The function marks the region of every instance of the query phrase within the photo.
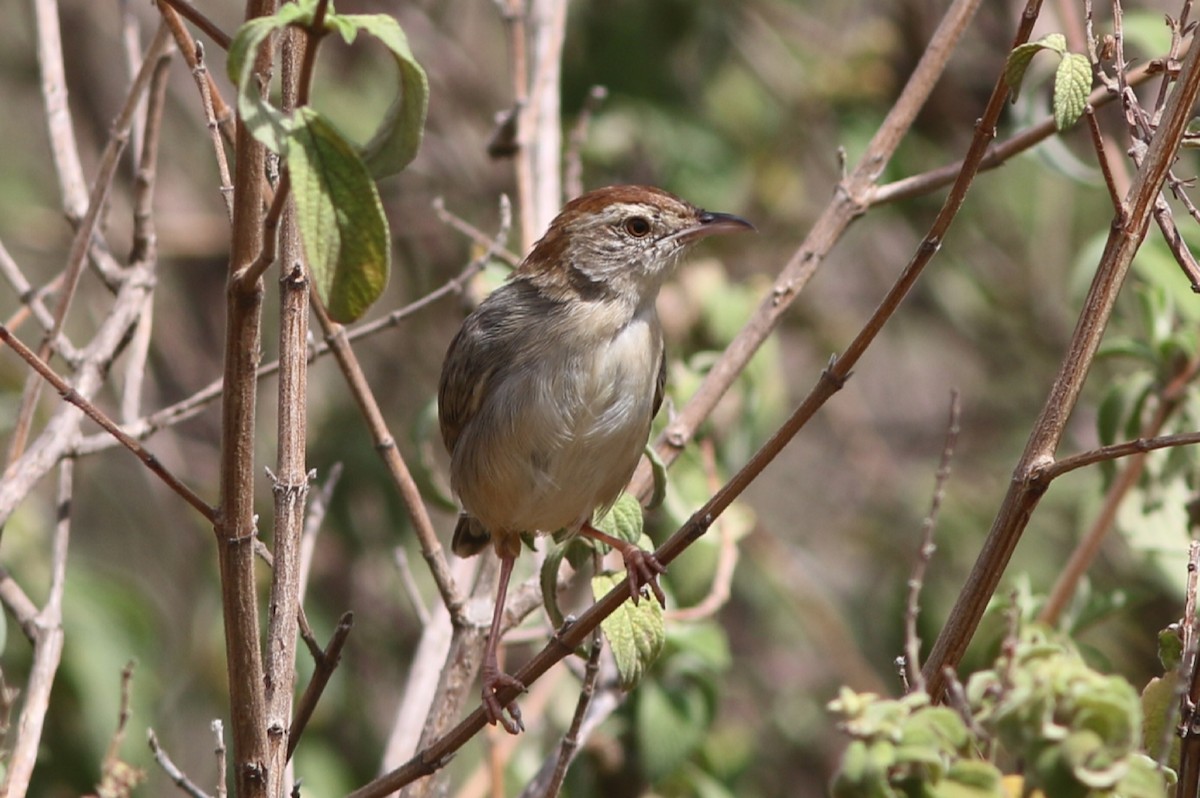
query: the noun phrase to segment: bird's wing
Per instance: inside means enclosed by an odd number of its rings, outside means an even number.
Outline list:
[[[663,402],[667,375],[667,370],[665,354],[665,342],[660,346],[659,359],[659,367],[656,379],[655,390],[651,416],[652,419],[656,416]]]

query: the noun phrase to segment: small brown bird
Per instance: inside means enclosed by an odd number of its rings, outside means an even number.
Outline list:
[[[480,552],[490,540],[501,562],[499,589],[482,671],[482,698],[489,719],[514,734],[524,729],[516,702],[502,708],[496,695],[500,688],[525,686],[499,669],[496,652],[507,587],[523,533],[547,533],[562,529],[603,541],[623,554],[634,601],[646,586],[664,603],[657,577],[664,569],[651,554],[592,528],[593,514],[607,510],[621,494],[637,466],[662,399],[665,376],[663,337],[654,302],[663,282],[688,245],[710,235],[754,229],[738,216],[704,211],[660,189],[644,186],[613,186],[593,191],[569,202],[506,283],[489,295],[467,319],[449,347],[440,379],[438,402],[442,437],[451,457],[451,486],[465,508],[453,535],[452,550],[463,558]]]

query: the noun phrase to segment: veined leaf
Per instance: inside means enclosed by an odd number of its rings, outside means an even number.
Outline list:
[[[1073,125],[1085,111],[1092,82],[1092,74],[1091,65],[1086,56],[1074,53],[1066,53],[1062,58],[1055,75],[1053,107],[1056,129],[1061,131]]]
[[[662,607],[654,600],[644,600],[635,605],[630,601],[624,602],[607,618],[601,622],[602,631],[608,640],[616,662],[621,687],[626,690],[633,689],[661,652],[665,641],[665,630]],[[599,598],[612,590],[620,581],[620,575],[600,574],[593,577],[592,586],[594,597]]]
[[[288,164],[296,203],[298,224],[317,289],[326,302],[330,315],[340,322],[353,321],[382,294],[388,278],[390,253],[388,225],[374,182],[356,151],[323,116],[311,107],[297,109],[290,137]]]
[[[1038,41],[1025,43],[1015,48],[1008,57],[1005,68],[1005,81],[1009,88],[1014,102],[1017,98],[1026,71],[1034,55],[1043,50],[1050,50],[1057,53],[1061,58],[1066,52],[1066,38],[1061,34],[1054,33],[1046,35]]]
[[[414,158],[421,143],[428,104],[428,82],[425,72],[412,55],[405,34],[395,19],[385,14],[370,15],[340,15],[336,16],[339,32],[346,36],[345,26],[350,25],[375,37],[390,51],[395,63],[400,92],[389,108],[380,127],[365,149],[365,160],[372,175],[377,179],[399,172]]]

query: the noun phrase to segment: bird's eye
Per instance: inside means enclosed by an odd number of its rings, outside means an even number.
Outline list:
[[[636,238],[642,238],[649,234],[651,230],[650,222],[645,217],[635,216],[624,221],[624,230],[630,235]]]

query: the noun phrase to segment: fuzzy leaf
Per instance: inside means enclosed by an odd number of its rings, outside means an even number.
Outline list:
[[[1090,63],[1085,55],[1074,53],[1068,53],[1063,56],[1056,72],[1053,103],[1056,128],[1061,131],[1073,125],[1085,111],[1092,82],[1092,72]]]
[[[1038,41],[1024,43],[1013,50],[1007,59],[1004,76],[1014,102],[1017,98],[1026,71],[1034,55],[1043,50],[1050,50],[1057,53],[1061,56],[1066,52],[1066,40],[1062,34],[1049,34]]]
[[[400,92],[389,108],[379,128],[365,149],[365,160],[372,175],[377,179],[397,173],[413,160],[421,143],[428,104],[429,88],[426,73],[413,56],[404,32],[394,18],[383,14],[366,14],[362,15],[338,15],[339,25],[350,25],[375,37],[388,49],[394,60]]]
[[[644,599],[635,605],[630,601],[623,602],[613,614],[601,622],[602,631],[608,640],[617,665],[620,685],[625,690],[630,690],[636,685],[661,652],[665,641],[665,630],[662,607],[654,600]],[[598,598],[610,592],[621,580],[620,575],[598,574],[592,578],[592,589],[594,597]]]
[[[635,544],[641,539],[643,530],[643,516],[641,506],[635,497],[627,493],[623,493],[609,511],[602,516],[593,520],[593,524],[597,529],[621,540]]]
[[[298,224],[317,289],[327,304],[330,315],[340,322],[352,321],[360,316],[380,295],[388,279],[390,251],[388,225],[374,182],[354,148],[316,110],[306,107],[297,110],[290,141],[288,162],[297,209]]]
[[[292,24],[307,24],[311,22],[313,13],[312,3],[283,4],[274,15],[252,19],[241,26],[231,42],[227,62],[227,75],[237,88],[237,105],[240,118],[254,137],[274,153],[284,154],[288,140],[288,124],[286,115],[267,100],[254,77],[254,61],[259,47],[271,34]]]

